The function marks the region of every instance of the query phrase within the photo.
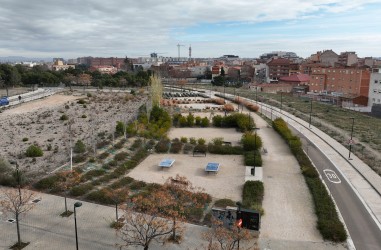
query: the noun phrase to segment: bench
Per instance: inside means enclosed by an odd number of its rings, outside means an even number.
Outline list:
[[[204,155],[206,158],[206,151],[202,150],[193,150],[193,156],[198,155]]]
[[[224,145],[228,145],[231,146],[232,144],[232,143],[228,141],[224,141],[223,143]]]

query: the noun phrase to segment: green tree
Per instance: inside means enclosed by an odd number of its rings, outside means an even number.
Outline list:
[[[81,140],[77,140],[77,141],[74,146],[73,151],[76,153],[82,153],[86,152],[86,146]]]
[[[26,151],[26,156],[29,157],[39,157],[43,156],[43,152],[41,148],[39,146],[35,145],[31,145],[31,147],[30,145]]]
[[[187,124],[189,127],[193,127],[194,125],[195,119],[193,115],[194,114],[189,113],[186,119],[187,119]]]
[[[245,151],[256,150],[260,149],[262,146],[262,141],[258,134],[250,132],[246,132],[242,135],[241,142]]]

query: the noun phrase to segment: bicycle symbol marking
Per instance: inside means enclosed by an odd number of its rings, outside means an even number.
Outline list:
[[[333,183],[337,183],[335,184],[341,183],[341,181],[337,175],[333,170],[329,169],[324,169],[323,171],[329,181]]]

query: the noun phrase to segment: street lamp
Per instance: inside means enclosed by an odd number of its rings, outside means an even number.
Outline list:
[[[256,127],[253,128],[254,132],[254,161],[253,165],[255,166],[251,169],[251,175],[255,176],[255,171],[256,159],[256,155],[257,139],[257,133],[256,131],[260,129]]]
[[[74,213],[75,229],[75,233],[76,245],[76,249],[78,250],[78,238],[77,229],[76,214],[76,208],[81,207],[82,205],[82,203],[80,202],[76,202],[74,205]]]
[[[351,137],[349,143],[349,153],[348,160],[353,160],[349,157],[351,157],[351,153],[353,141],[353,136],[354,126],[354,122],[355,118],[353,117],[352,117],[348,119],[352,119],[352,124],[351,133]]]
[[[238,207],[236,219],[237,220],[238,234],[237,245],[238,243],[237,247],[238,247],[237,249],[239,250],[240,246],[240,229],[242,225],[241,211],[241,209],[242,203],[240,202],[236,202],[237,207]],[[240,222],[241,224],[239,224]]]

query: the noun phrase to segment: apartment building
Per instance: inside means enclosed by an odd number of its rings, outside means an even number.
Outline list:
[[[319,52],[317,53],[318,61],[319,62],[324,65],[327,66],[334,66],[339,60],[339,56],[332,50],[324,50],[323,52]]]
[[[267,61],[268,71],[268,77],[270,80],[277,80],[281,77],[290,75],[290,67],[291,61],[287,59],[281,58],[272,58],[268,63]]]
[[[344,66],[350,66],[354,65],[358,63],[358,58],[356,52],[342,52],[338,57],[338,63]]]
[[[372,104],[377,104],[381,105],[381,69],[379,68],[375,69],[373,69],[371,74],[370,76],[369,93],[368,106],[372,107],[374,105]]]
[[[342,95],[352,96],[354,97],[359,96],[363,96],[368,97],[369,91],[370,72],[366,69],[352,68],[327,68],[318,67],[310,69],[312,70],[310,79],[309,88],[311,92],[320,93],[326,93],[335,92],[342,93]]]

